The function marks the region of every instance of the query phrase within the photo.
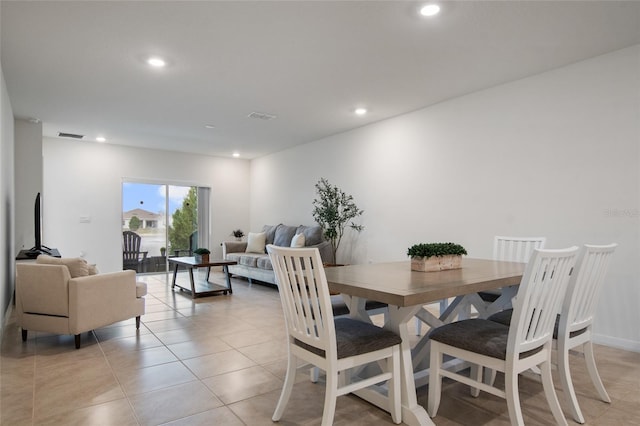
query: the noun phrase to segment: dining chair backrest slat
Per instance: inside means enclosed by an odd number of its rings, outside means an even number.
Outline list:
[[[572,247],[567,249],[555,250],[534,249],[533,255],[528,263],[515,300],[508,340],[507,353],[520,353],[536,349],[544,344],[551,342],[557,314],[559,313],[562,303],[577,256],[578,247]]]

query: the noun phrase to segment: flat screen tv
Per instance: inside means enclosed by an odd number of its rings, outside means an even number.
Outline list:
[[[34,247],[30,249],[30,252],[34,254],[51,254],[51,249],[42,244],[42,214],[41,195],[39,192],[36,197],[34,208],[34,221],[35,243]]]

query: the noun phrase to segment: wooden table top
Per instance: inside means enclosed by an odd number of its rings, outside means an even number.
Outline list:
[[[236,265],[237,261],[218,259],[211,259],[205,263],[197,263],[194,256],[189,257],[172,257],[168,258],[169,263],[173,263],[189,267],[207,267],[229,265]]]
[[[461,269],[433,272],[419,272],[410,270],[410,261],[356,265],[328,268],[324,269],[331,290],[351,295],[387,303],[392,305],[404,307],[426,304],[446,298],[514,285],[519,285],[526,265],[525,263],[509,262],[481,259],[463,258]]]

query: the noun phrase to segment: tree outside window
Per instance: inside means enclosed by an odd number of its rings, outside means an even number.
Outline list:
[[[129,222],[129,228],[130,230],[135,232],[136,231],[140,228],[141,224],[141,220],[136,216],[132,216]]]
[[[187,251],[191,249],[190,244],[190,237],[197,229],[197,193],[195,187],[191,187],[187,195],[183,201],[182,207],[177,209],[172,216],[172,221],[168,231],[171,251],[182,250]]]

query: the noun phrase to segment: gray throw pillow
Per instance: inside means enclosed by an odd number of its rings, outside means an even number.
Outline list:
[[[318,225],[314,226],[306,226],[302,225],[297,228],[296,234],[305,234],[305,246],[311,246],[315,245],[320,244],[323,240],[322,228]]]
[[[279,225],[264,225],[262,230],[266,235],[266,244],[273,244],[277,227],[281,225],[282,224],[277,224]]]
[[[290,226],[279,224],[276,230],[273,244],[277,246],[286,247],[290,247],[291,241],[293,237],[296,233],[297,227],[295,226]]]

